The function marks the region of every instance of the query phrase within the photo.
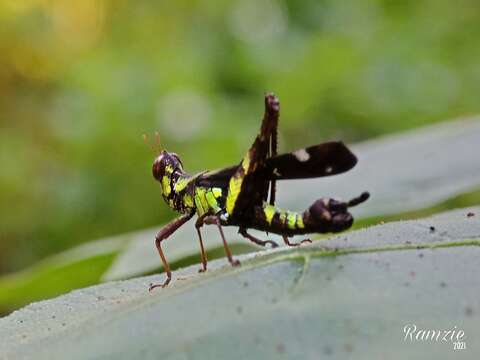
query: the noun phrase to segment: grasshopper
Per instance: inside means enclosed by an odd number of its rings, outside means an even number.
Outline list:
[[[289,237],[300,234],[338,232],[348,229],[353,224],[353,218],[347,209],[369,199],[369,193],[365,192],[345,203],[331,198],[320,198],[302,213],[283,210],[275,206],[276,180],[314,178],[339,174],[350,170],[357,162],[355,155],[341,142],[328,142],[301,149],[291,153],[277,155],[277,134],[280,106],[278,99],[272,94],[265,94],[265,111],[260,130],[252,145],[239,164],[214,171],[206,171],[190,176],[184,169],[178,154],[161,150],[153,163],[152,172],[155,179],[160,182],[163,198],[170,208],[182,214],[162,228],[155,237],[155,244],[161,259],[166,275],[166,280],[161,284],[151,284],[149,290],[159,287],[165,287],[171,282],[172,274],[169,264],[162,249],[162,243],[180,227],[197,214],[195,225],[199,241],[202,267],[198,271],[204,273],[207,269],[207,259],[201,233],[202,225],[214,224],[219,230],[227,258],[231,265],[236,266],[240,264],[232,255],[222,229],[223,226],[238,226],[240,235],[258,245],[275,247],[279,245],[273,241],[258,239],[247,232],[248,228],[281,235],[287,246],[297,246],[304,242],[311,242],[307,239],[294,243],[290,242]]]

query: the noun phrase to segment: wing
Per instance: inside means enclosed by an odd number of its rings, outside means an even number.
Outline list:
[[[202,174],[197,181],[197,185],[205,187],[224,187],[228,186],[229,180],[237,170],[239,166],[237,164],[232,166],[228,167],[222,169],[210,171]]]
[[[341,142],[328,142],[301,149],[291,153],[284,154],[268,159],[266,163],[265,175],[267,179],[273,179],[277,180],[311,178],[327,176],[339,174],[347,171],[354,167],[357,162],[356,156]]]
[[[239,217],[247,217],[251,215],[251,209],[267,200],[270,186],[270,204],[275,201],[275,180],[307,178],[332,175],[347,171],[356,164],[356,157],[341,142],[333,142],[322,144],[299,150],[293,153],[276,156],[278,119],[280,107],[278,99],[272,94],[266,94],[265,99],[265,113],[259,134],[239,165],[230,167],[202,175],[198,181],[198,185],[211,186],[220,186],[227,189],[225,207],[228,214]]]
[[[266,162],[272,155],[276,155],[277,147],[277,132],[279,113],[279,100],[272,94],[266,94],[264,99],[265,107],[265,111],[260,131],[250,148],[245,155],[240,164],[219,170],[206,173],[199,177],[196,182],[199,186],[216,187],[221,187],[227,189],[226,204],[227,211],[230,215],[234,213],[241,213],[267,200],[268,196],[269,185],[271,182],[270,201],[273,202],[275,194],[275,180],[265,181],[264,174],[257,170],[264,169]]]
[[[228,185],[228,192],[226,200],[226,209],[229,215],[245,216],[253,206],[262,204],[268,197],[269,182],[265,181],[264,177],[258,169],[264,169],[267,159],[271,156],[272,152],[276,152],[276,137],[280,107],[278,99],[272,94],[265,94],[265,113],[262,122],[260,132],[230,179]]]
[[[255,170],[267,180],[277,180],[294,179],[311,178],[335,175],[348,171],[356,165],[357,159],[355,155],[341,142],[327,142],[295,151],[295,152],[283,154],[267,159],[264,167]],[[205,173],[201,176],[202,185],[207,186],[226,186],[231,178],[236,172],[239,166],[236,165],[218,170]]]

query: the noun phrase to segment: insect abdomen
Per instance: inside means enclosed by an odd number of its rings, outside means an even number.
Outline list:
[[[260,207],[255,207],[254,218],[250,227],[265,231],[289,236],[293,235],[311,233],[322,233],[342,231],[349,228],[353,222],[353,218],[349,213],[345,213],[346,208],[346,204],[330,199],[319,199],[312,204],[307,210],[301,213],[280,209],[274,206],[265,203]],[[340,208],[345,206],[345,210]]]
[[[303,217],[303,214],[297,212],[281,209],[265,202],[261,207],[255,207],[255,214],[254,227],[263,230],[273,232],[289,234],[299,234],[305,232],[305,225]]]

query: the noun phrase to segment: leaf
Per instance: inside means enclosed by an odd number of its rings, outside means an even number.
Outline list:
[[[111,264],[115,256],[114,252],[109,254],[95,255],[87,258],[62,264],[61,265],[52,263],[47,266],[34,266],[24,273],[19,273],[9,276],[3,277],[0,281],[0,312],[6,313],[31,302],[49,298],[65,293],[74,289],[84,287],[98,283],[102,274]]]
[[[164,275],[158,275],[110,283],[79,290],[52,300],[35,303],[0,320],[0,352],[5,358],[26,359],[62,359],[67,353],[69,359],[101,358],[122,359],[195,358],[315,358],[327,356],[331,358],[400,358],[426,358],[445,357],[454,352],[452,342],[404,341],[404,327],[413,324],[422,329],[449,330],[455,327],[464,331],[468,355],[479,352],[478,315],[480,311],[478,265],[480,238],[480,206],[445,213],[425,219],[390,223],[343,234],[299,248],[269,250],[241,256],[242,267],[232,268],[222,260],[213,261],[207,274],[197,274],[197,265],[175,273],[172,286],[151,293],[147,291],[148,283],[162,281]]]
[[[92,285],[98,283],[102,274],[107,270],[125,242],[120,236],[100,241],[87,243],[47,259],[25,270],[0,278],[0,313],[9,311],[34,301],[56,296],[76,288]]]

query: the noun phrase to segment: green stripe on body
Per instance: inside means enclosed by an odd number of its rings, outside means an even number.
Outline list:
[[[264,203],[263,210],[265,216],[266,222],[270,225],[271,225],[273,218],[276,212],[276,208],[273,206],[269,204]]]
[[[290,229],[295,229],[295,227],[297,219],[297,214],[293,212],[287,211],[287,216],[286,214],[287,220],[287,227]]]
[[[248,172],[250,165],[250,153],[247,153],[243,159],[241,165],[243,171],[243,175],[239,176],[240,172],[238,168],[237,172],[230,178],[229,184],[228,193],[226,201],[226,209],[229,215],[233,214],[235,208],[235,204],[237,200],[240,193],[243,181]]]
[[[277,213],[281,224],[285,225],[289,229],[303,229],[305,226],[303,220],[302,214],[296,212],[283,210],[276,207],[267,203],[263,203],[263,211],[265,218],[265,220],[270,226],[276,213]]]
[[[198,214],[201,215],[208,212],[214,214],[218,213],[221,209],[220,205],[216,198],[222,197],[222,192],[221,188],[207,188],[199,187],[195,189],[195,202],[197,209]]]

